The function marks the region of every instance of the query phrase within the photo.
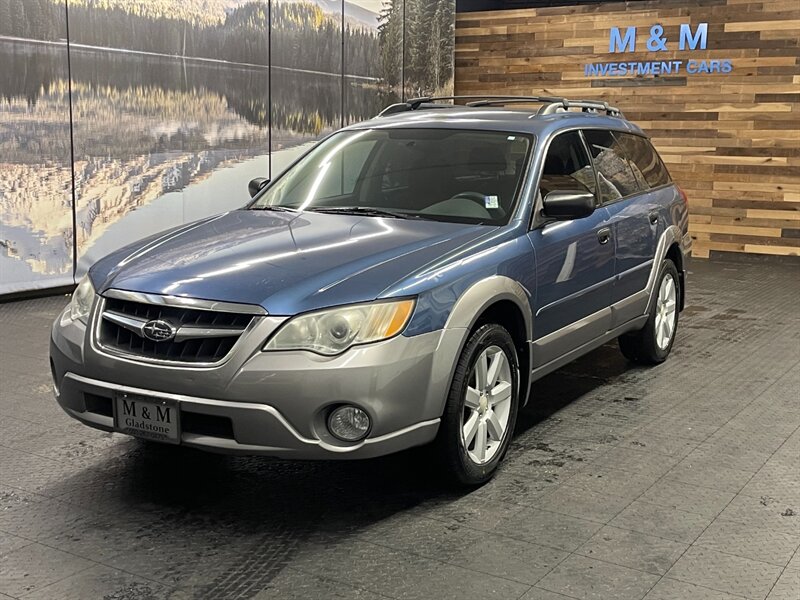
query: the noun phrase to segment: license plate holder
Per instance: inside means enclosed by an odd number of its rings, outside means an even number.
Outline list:
[[[174,444],[180,444],[180,413],[178,401],[122,392],[117,392],[114,397],[113,408],[115,426],[117,430],[138,437]]]

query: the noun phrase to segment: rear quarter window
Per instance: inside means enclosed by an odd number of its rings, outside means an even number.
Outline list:
[[[619,140],[621,146],[630,160],[642,175],[650,188],[657,187],[671,183],[668,171],[649,140],[641,136],[615,132],[614,134]]]
[[[612,132],[607,130],[584,130],[584,135],[590,150],[598,180],[601,203],[612,202],[639,192],[646,185],[641,174],[637,177],[633,164],[629,161],[625,152]]]

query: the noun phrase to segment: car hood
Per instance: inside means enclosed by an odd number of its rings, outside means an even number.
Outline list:
[[[238,210],[205,220],[116,253],[98,262],[90,272],[97,290],[116,289],[260,305],[273,315],[289,315],[328,306],[373,300],[388,288],[429,264],[495,231],[496,227],[427,221],[304,212],[300,213],[248,210]]]

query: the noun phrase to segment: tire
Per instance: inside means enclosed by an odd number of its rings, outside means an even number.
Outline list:
[[[661,267],[654,292],[655,297],[651,307],[649,317],[644,327],[640,330],[622,335],[618,339],[620,350],[627,359],[637,364],[653,365],[662,363],[668,356],[674,343],[678,325],[680,294],[680,277],[674,263],[669,259],[665,259]]]
[[[459,358],[443,414],[441,425],[433,448],[446,475],[450,480],[463,485],[478,486],[490,480],[504,456],[512,439],[519,403],[519,370],[517,353],[513,340],[507,330],[498,324],[490,323],[481,326],[471,334]],[[485,372],[482,382],[478,379],[481,372]],[[494,394],[485,391],[494,389]]]

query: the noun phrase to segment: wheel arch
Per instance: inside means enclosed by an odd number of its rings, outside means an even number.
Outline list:
[[[665,258],[671,258],[675,263],[679,274],[681,286],[680,309],[682,309],[684,301],[683,268],[683,254],[680,247],[682,236],[680,229],[676,225],[671,225],[662,233],[657,245],[653,263],[646,287],[648,295],[648,301],[644,315],[648,314],[651,308],[657,294],[656,288],[662,264]],[[679,257],[678,260],[672,257],[676,255]]]
[[[516,346],[519,360],[519,386],[523,392],[520,396],[520,407],[527,403],[532,365],[531,341],[533,328],[533,318],[530,307],[530,293],[518,282],[506,276],[492,276],[475,283],[464,292],[455,304],[445,325],[445,329],[457,329],[463,331],[461,341],[457,355],[452,358],[449,381],[452,381],[453,374],[457,361],[471,333],[483,324],[491,322],[498,323],[508,330]]]
[[[684,259],[683,253],[678,242],[674,241],[667,250],[666,254],[666,258],[670,259],[675,265],[678,271],[679,281],[679,310],[682,311],[685,305],[685,282]]]

